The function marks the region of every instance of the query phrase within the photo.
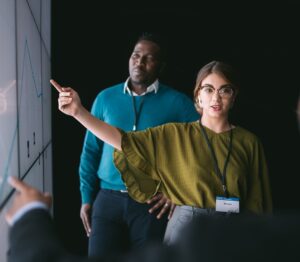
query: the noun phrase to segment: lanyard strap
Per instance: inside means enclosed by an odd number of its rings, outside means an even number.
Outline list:
[[[230,156],[231,154],[232,148],[233,132],[231,127],[230,132],[230,138],[227,156],[224,164],[223,171],[223,175],[221,172],[219,168],[216,156],[212,146],[207,135],[207,133],[202,124],[200,120],[199,122],[200,126],[202,132],[204,136],[211,153],[213,160],[214,165],[216,174],[218,175],[221,180],[222,184],[222,186],[225,196],[227,197],[228,194],[226,186],[226,172],[229,161]]]
[[[132,95],[131,94],[132,98],[132,102],[134,114],[134,120],[133,129],[131,130],[136,131],[141,110],[143,105],[144,99],[144,97],[145,95],[142,96],[139,108],[138,107],[138,111],[136,107],[135,97]]]

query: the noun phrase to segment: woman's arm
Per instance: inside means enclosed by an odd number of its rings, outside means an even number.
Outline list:
[[[50,83],[56,88],[59,93],[58,104],[59,110],[65,114],[73,117],[96,136],[103,141],[109,144],[115,148],[121,151],[121,134],[118,129],[98,119],[91,115],[89,111],[85,109],[82,105],[79,97],[76,91],[69,87],[63,87],[59,85],[56,81],[50,79]]]

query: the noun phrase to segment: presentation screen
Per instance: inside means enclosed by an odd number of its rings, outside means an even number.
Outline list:
[[[52,175],[50,171],[52,158],[49,150],[51,146],[51,91],[49,81],[51,74],[50,38],[51,40],[50,28],[51,0],[15,0],[0,0],[0,33],[1,37],[0,52],[0,164],[0,208],[4,205],[13,190],[7,183],[7,177],[14,176],[30,181],[41,190],[45,190],[45,182],[50,180],[45,178],[45,174]]]

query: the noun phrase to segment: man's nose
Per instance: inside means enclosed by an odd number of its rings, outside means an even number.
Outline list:
[[[136,64],[137,65],[144,65],[145,63],[145,58],[141,57],[139,57],[138,59],[137,57]]]

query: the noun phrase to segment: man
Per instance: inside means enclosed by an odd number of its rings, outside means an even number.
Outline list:
[[[8,180],[12,187],[16,189],[15,195],[11,206],[6,215],[6,219],[11,227],[9,238],[8,262],[27,262],[41,261],[45,262],[50,261],[92,261],[73,257],[63,248],[55,232],[53,222],[48,211],[51,205],[52,199],[49,194],[40,192],[36,189],[28,185],[15,177],[9,177]]]
[[[146,246],[140,250],[130,253],[125,256],[113,256],[107,257],[107,260],[82,257],[68,253],[58,238],[52,219],[48,211],[51,205],[52,199],[49,194],[40,192],[35,188],[14,177],[9,177],[8,182],[16,190],[12,204],[6,214],[6,219],[10,226],[9,239],[9,249],[7,258],[7,262],[96,262],[106,261],[113,262],[133,262],[137,261],[152,262],[156,262],[177,261],[178,254],[168,247],[165,247],[160,244],[151,244]]]
[[[6,214],[6,219],[10,226],[9,239],[9,250],[7,256],[7,262],[98,262],[105,261],[118,262],[141,261],[156,262],[175,261],[178,254],[171,249],[158,244],[149,245],[142,249],[124,256],[110,256],[106,260],[82,257],[71,254],[63,247],[58,237],[51,217],[48,211],[51,205],[52,199],[49,194],[40,192],[35,188],[14,177],[9,177],[8,182],[15,190],[14,198],[11,205]]]
[[[167,222],[167,217],[162,215],[172,206],[169,200],[160,194],[156,195],[147,203],[141,204],[130,198],[119,173],[113,163],[113,148],[99,140],[91,133],[87,131],[85,139],[79,168],[81,196],[82,196],[81,218],[89,239],[89,257],[105,257],[112,253],[122,253],[134,248],[143,246],[146,242],[154,240],[162,240]],[[144,34],[137,41],[129,60],[129,76],[125,83],[121,83],[103,90],[94,101],[91,112],[94,116],[108,123],[127,131],[141,130],[169,122],[187,122],[199,119],[199,115],[196,111],[192,102],[187,96],[159,82],[158,77],[164,66],[164,51],[157,36],[149,34]],[[172,207],[169,212],[169,217],[172,212]]]

